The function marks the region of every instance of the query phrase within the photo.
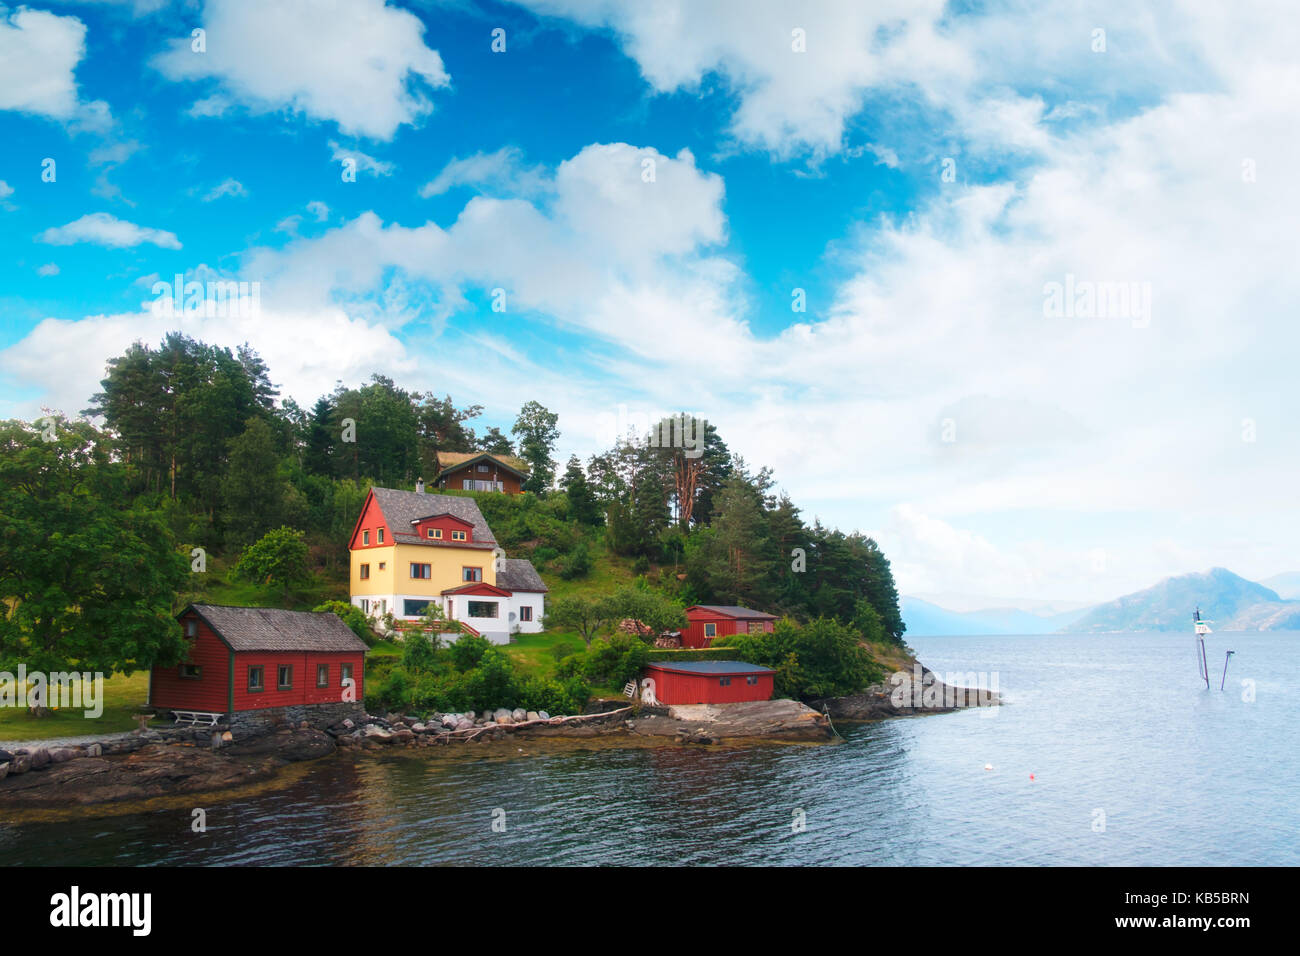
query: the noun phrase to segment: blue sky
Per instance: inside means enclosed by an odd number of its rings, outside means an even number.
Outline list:
[[[1231,14],[1164,4],[836,3],[527,0],[517,3],[73,0],[0,8],[0,414],[35,418],[43,407],[79,411],[114,353],[177,326],[207,341],[256,346],[284,391],[306,405],[340,379],[356,384],[375,372],[487,408],[483,423],[505,426],[532,397],[561,413],[562,457],[605,447],[612,421],[679,408],[705,414],[751,463],[768,463],[808,516],[878,535],[905,591],[1096,600],[1218,563],[1258,578],[1296,567],[1289,475],[1296,465],[1292,225],[1297,211],[1295,22],[1280,6],[1244,3]],[[150,311],[153,283],[180,274],[259,283],[257,315],[160,318]],[[1048,315],[1045,290],[1068,281],[1149,295],[1148,313]],[[806,312],[791,311],[794,289],[805,290]]]

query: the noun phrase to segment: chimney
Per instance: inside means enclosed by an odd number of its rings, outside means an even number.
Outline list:
[[[422,477],[417,479],[416,488],[416,493],[420,494],[424,494],[425,489],[424,484]]]

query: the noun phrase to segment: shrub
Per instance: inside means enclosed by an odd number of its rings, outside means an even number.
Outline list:
[[[332,612],[342,619],[353,632],[366,643],[367,647],[373,647],[377,642],[377,637],[370,627],[365,614],[356,606],[344,601],[331,600],[312,609],[316,612]]]
[[[592,562],[588,548],[585,542],[579,542],[561,562],[559,574],[563,579],[568,580],[586,576],[592,568]]]
[[[608,638],[595,641],[587,652],[583,667],[583,671],[588,680],[595,684],[606,686],[617,686],[638,678],[649,657],[649,646],[637,636],[617,632]]]

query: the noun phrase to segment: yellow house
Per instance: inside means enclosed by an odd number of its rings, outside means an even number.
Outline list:
[[[351,602],[372,618],[391,613],[397,619],[414,620],[421,618],[431,603],[439,605],[448,619],[461,621],[496,644],[507,642],[511,633],[541,630],[546,588],[529,561],[505,558],[473,497],[426,493],[421,480],[415,492],[371,487],[349,542]]]

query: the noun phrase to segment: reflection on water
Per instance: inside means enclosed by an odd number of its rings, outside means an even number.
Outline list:
[[[7,864],[368,865],[651,864],[1300,864],[1296,697],[1300,634],[1222,635],[1236,651],[1226,693],[1199,689],[1189,636],[1133,635],[917,639],[921,658],[936,671],[997,671],[1009,704],[992,717],[969,712],[841,728],[846,742],[832,746],[768,746],[744,748],[618,747],[607,741],[533,742],[366,758],[344,755],[323,762],[285,786],[206,806],[208,832],[191,833],[189,806],[59,822],[0,824],[0,859]],[[1255,680],[1257,700],[1242,701],[1242,678]]]

